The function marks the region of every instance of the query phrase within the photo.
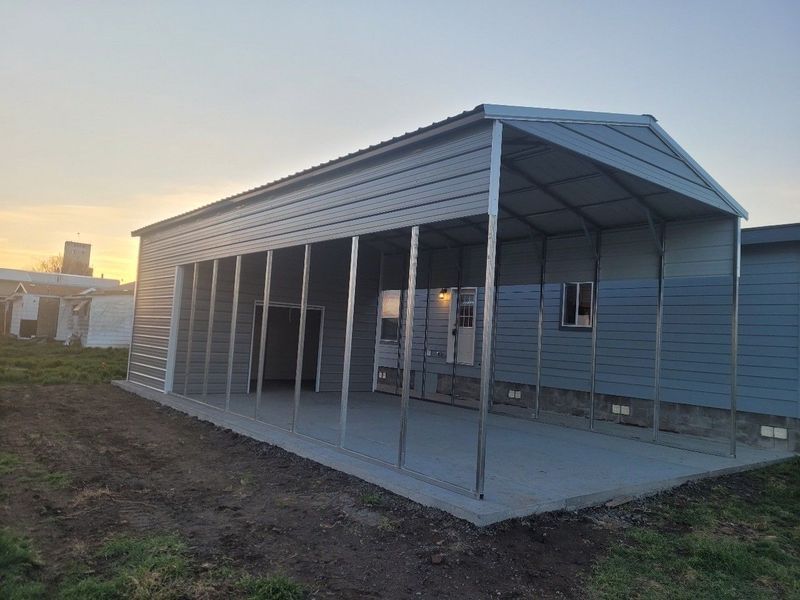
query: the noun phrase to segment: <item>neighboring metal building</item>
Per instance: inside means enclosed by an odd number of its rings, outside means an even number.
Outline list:
[[[669,443],[700,434],[725,440],[725,453],[736,453],[737,397],[744,397],[749,411],[775,415],[752,394],[746,373],[737,374],[737,339],[740,219],[748,214],[649,116],[482,105],[473,110],[266,185],[135,231],[141,242],[128,380],[135,385],[192,399],[283,428],[449,488],[483,497],[489,411],[542,420]],[[408,457],[416,437],[411,398],[478,409],[452,413],[454,421],[474,414],[476,429],[470,442],[455,438],[445,451],[474,453],[474,470],[468,478],[428,470]],[[365,414],[387,407],[375,427],[387,433],[382,439],[360,429]]]

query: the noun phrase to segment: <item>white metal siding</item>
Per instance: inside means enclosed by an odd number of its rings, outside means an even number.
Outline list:
[[[131,339],[133,312],[133,297],[128,295],[92,296],[89,312],[89,318],[86,347],[128,347]]]

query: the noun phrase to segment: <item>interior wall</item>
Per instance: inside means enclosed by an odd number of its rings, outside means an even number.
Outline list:
[[[298,342],[300,310],[296,307],[273,306],[268,310],[268,335],[265,360],[264,380],[287,381],[294,380],[296,372],[296,351]],[[322,310],[308,309],[307,317],[303,364],[303,380],[312,380],[316,379]],[[259,305],[255,312],[252,360],[250,374],[251,383],[257,381],[258,365],[260,354],[260,337],[262,309]]]

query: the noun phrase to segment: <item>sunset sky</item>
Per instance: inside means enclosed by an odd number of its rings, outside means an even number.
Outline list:
[[[92,243],[95,274],[133,280],[137,242],[131,230],[465,110],[483,102],[651,114],[751,213],[750,226],[800,220],[800,1],[540,2],[387,2],[41,2],[0,0],[0,267],[29,268],[39,258],[60,252],[66,239]]]

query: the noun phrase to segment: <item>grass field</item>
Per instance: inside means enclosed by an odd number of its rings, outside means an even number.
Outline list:
[[[113,349],[68,347],[59,342],[40,340],[19,340],[7,337],[0,337],[0,384],[11,384],[28,383],[33,384],[100,383],[125,378],[127,366],[127,349]]]
[[[795,460],[718,482],[708,482],[697,491],[679,489],[647,503],[647,518],[644,524],[628,529],[623,538],[613,546],[609,554],[595,562],[590,583],[592,594],[601,598],[687,599],[739,599],[800,598],[800,460]]]
[[[294,600],[307,597],[358,597],[443,597],[647,599],[800,599],[800,458],[756,471],[686,485],[658,496],[620,506],[513,521],[479,531],[442,514],[422,510],[410,502],[292,457],[266,460],[238,441],[231,445],[230,434],[180,415],[171,416],[108,385],[37,387],[29,384],[95,384],[125,377],[126,350],[67,348],[55,342],[0,340],[0,599],[246,598],[272,600]],[[130,526],[132,513],[167,524],[160,532]],[[431,551],[446,558],[432,566]],[[357,509],[340,503],[350,496]],[[457,582],[470,582],[467,588],[452,587]],[[322,574],[315,586],[305,585]]]

